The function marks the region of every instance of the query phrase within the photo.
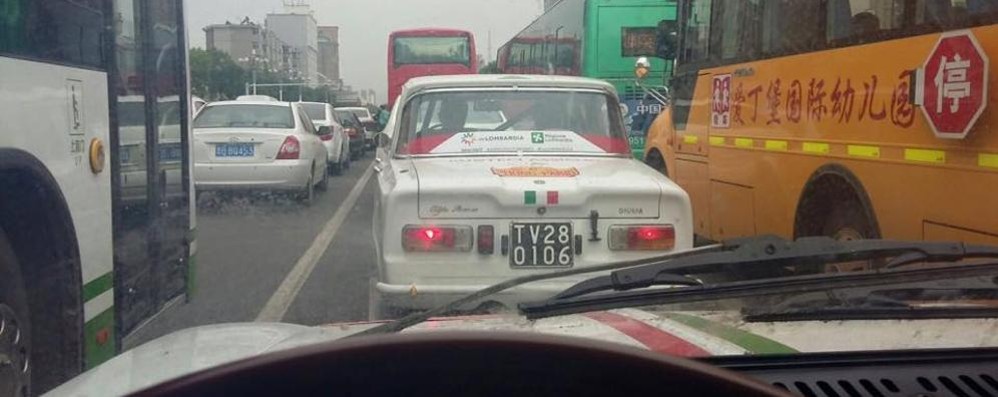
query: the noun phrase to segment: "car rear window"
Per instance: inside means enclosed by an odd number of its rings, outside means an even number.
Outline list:
[[[201,111],[194,121],[194,128],[280,128],[287,129],[294,128],[293,114],[290,106],[284,105],[235,104],[231,105],[220,105],[210,106]]]
[[[453,91],[422,94],[411,99],[404,105],[400,122],[400,140],[397,149],[400,154],[419,155],[493,153],[548,153],[627,154],[630,150],[623,124],[620,107],[615,97],[599,91],[547,90],[522,90],[516,91]]]
[[[353,109],[349,111],[352,113],[360,119],[371,118],[370,112],[365,109]]]
[[[326,105],[318,103],[305,103],[301,105],[310,119],[314,121],[326,121]]]

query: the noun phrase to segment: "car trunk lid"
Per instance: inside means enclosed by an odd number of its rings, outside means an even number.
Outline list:
[[[293,135],[293,130],[285,129],[211,128],[213,129],[195,129],[194,134],[194,141],[195,159],[202,163],[268,163],[273,162],[281,146],[287,137]]]
[[[647,173],[634,167],[633,160],[621,158],[567,157],[459,157],[455,158],[425,158],[412,160],[419,182],[419,217],[426,219],[506,218],[515,219],[542,218],[585,218],[597,210],[601,218],[658,218],[662,187]]]

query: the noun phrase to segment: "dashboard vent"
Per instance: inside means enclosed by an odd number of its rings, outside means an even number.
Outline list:
[[[771,382],[774,386],[804,397],[879,397],[902,396],[946,396],[969,397],[998,397],[998,379],[992,375],[984,374],[971,375],[966,374],[953,376],[938,376],[932,377],[920,376],[902,381],[885,378],[868,378],[828,380],[794,381],[783,381]]]

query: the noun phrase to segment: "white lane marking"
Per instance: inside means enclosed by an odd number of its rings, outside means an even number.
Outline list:
[[[283,318],[291,304],[314,269],[319,260],[328,248],[335,235],[362,193],[373,172],[373,166],[370,166],[340,205],[333,217],[328,221],[309,247],[300,258],[257,316],[255,322],[280,322]]]
[[[114,298],[114,289],[109,289],[90,300],[84,303],[84,308],[85,322],[88,322],[100,314],[109,309],[113,306]]]

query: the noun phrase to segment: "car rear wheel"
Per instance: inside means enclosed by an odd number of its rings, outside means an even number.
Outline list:
[[[20,272],[19,264],[2,230],[0,230],[0,396],[31,396],[31,331],[27,295]]]
[[[329,169],[328,162],[326,162],[324,168],[323,166],[322,178],[316,187],[320,191],[327,191],[329,183]]]
[[[307,206],[311,204],[314,198],[314,175],[310,175],[305,187],[301,191],[297,193],[297,200],[302,204]]]

